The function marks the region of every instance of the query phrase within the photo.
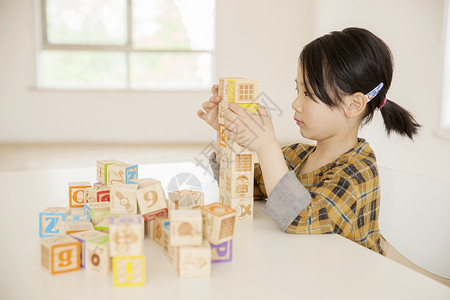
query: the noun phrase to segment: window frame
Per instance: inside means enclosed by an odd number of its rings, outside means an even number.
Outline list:
[[[442,101],[441,108],[440,127],[437,135],[449,140],[450,140],[450,0],[445,1],[444,27],[444,42],[445,40],[444,49],[444,63],[442,91]]]
[[[47,21],[46,10],[47,0],[36,0],[38,6],[36,11],[37,13],[38,26],[37,39],[38,43],[36,71],[36,86],[38,90],[65,91],[115,91],[138,92],[152,91],[159,92],[202,92],[209,91],[211,88],[188,88],[184,87],[164,88],[134,88],[130,87],[130,53],[211,53],[211,84],[213,84],[216,77],[216,22],[217,18],[216,11],[216,0],[210,0],[214,2],[213,13],[213,42],[211,50],[189,50],[167,49],[161,50],[137,49],[133,49],[132,42],[132,32],[133,28],[132,15],[132,0],[126,0],[127,36],[126,44],[122,45],[87,45],[65,44],[53,44],[48,41],[47,32]],[[83,87],[77,88],[49,87],[40,83],[40,55],[42,51],[87,51],[110,52],[116,52],[125,53],[126,57],[126,87],[109,88],[95,88]]]

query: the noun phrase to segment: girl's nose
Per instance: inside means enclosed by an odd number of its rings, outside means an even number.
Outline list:
[[[301,98],[298,95],[297,96],[292,103],[292,105],[291,105],[293,109],[297,111],[301,111],[301,105],[300,101],[301,102],[299,98]]]

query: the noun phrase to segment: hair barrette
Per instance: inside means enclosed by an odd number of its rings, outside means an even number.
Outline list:
[[[383,88],[384,84],[382,81],[381,83],[368,93],[365,95],[368,103],[370,101],[380,92],[380,90]]]

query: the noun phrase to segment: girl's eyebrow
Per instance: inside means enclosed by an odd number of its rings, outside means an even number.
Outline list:
[[[298,86],[299,84],[296,78],[295,80],[296,86]],[[303,86],[304,86],[304,83],[302,82],[300,82],[300,85]]]

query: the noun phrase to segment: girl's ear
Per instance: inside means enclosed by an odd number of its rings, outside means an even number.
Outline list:
[[[367,104],[367,100],[364,94],[360,92],[358,92],[353,94],[346,97],[345,98],[344,103],[345,101],[345,113],[347,118],[354,118],[360,116],[365,112]]]

